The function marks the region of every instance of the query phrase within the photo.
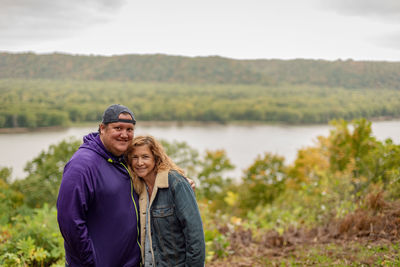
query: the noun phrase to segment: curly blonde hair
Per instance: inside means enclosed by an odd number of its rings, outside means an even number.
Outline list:
[[[147,145],[154,157],[155,163],[155,173],[166,170],[175,170],[180,174],[184,175],[184,171],[175,164],[166,153],[161,143],[157,141],[154,137],[149,135],[143,136],[138,136],[133,139],[126,152],[125,157],[129,169],[131,173],[135,191],[139,194],[144,191],[145,185],[143,179],[137,176],[137,174],[133,171],[133,167],[131,165],[133,156],[134,148],[140,146]]]

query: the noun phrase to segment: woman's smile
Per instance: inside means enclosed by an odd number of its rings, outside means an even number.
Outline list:
[[[137,175],[145,180],[148,180],[155,177],[154,169],[155,165],[155,160],[153,154],[147,145],[142,145],[140,146],[136,146],[133,152],[132,162],[132,166],[134,170]]]

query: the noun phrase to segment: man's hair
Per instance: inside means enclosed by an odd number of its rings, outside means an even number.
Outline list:
[[[117,122],[124,122],[129,123],[136,124],[136,121],[133,112],[128,108],[122,105],[119,104],[115,104],[110,106],[104,111],[102,118],[102,123],[106,125],[110,123]],[[120,119],[119,116],[121,113],[130,115],[132,119]]]
[[[106,127],[109,123],[118,122],[122,122],[131,123],[135,125],[136,121],[133,113],[130,109],[125,106],[118,104],[113,104],[106,109],[103,114],[101,124],[105,125]],[[119,116],[121,114],[126,114],[131,116],[131,120],[127,119],[120,119]],[[100,128],[100,124],[98,128],[98,133],[100,134],[101,133]]]
[[[108,124],[110,123],[103,123],[103,122],[99,125],[98,130],[99,135],[101,133],[100,128],[101,125],[105,125],[103,126],[108,127]],[[129,115],[131,114],[123,112],[120,114],[125,114]]]

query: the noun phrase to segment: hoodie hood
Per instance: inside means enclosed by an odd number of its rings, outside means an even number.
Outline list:
[[[115,161],[119,162],[123,160],[123,156],[119,157],[114,156],[113,154],[106,149],[100,138],[100,134],[97,132],[93,132],[83,137],[83,143],[80,147],[79,149],[89,149],[95,152],[110,162],[109,158],[110,159],[115,162]]]

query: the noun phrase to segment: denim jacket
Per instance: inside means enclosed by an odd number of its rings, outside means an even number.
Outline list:
[[[160,171],[157,175],[152,194],[150,197],[149,214],[146,214],[147,200],[147,191],[144,189],[139,198],[141,230],[141,244],[142,260],[144,257],[145,228],[146,215],[150,223],[148,231],[151,251],[155,265],[158,266],[204,266],[205,258],[205,242],[202,222],[194,193],[186,179],[176,171]]]

